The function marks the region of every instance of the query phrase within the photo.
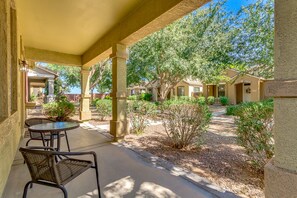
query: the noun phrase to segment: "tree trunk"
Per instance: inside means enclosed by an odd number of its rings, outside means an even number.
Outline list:
[[[93,102],[94,98],[94,88],[92,88],[91,91],[91,102]]]

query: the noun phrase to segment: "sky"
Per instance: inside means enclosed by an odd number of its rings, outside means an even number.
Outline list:
[[[245,6],[252,3],[254,3],[258,0],[227,0],[226,5],[225,5],[227,9],[233,12],[235,12],[239,11],[239,9],[243,6]]]
[[[227,0],[227,1],[225,5],[225,6],[227,9],[228,10],[235,13],[239,11],[242,6],[245,6],[250,4],[253,3],[254,3],[258,0]],[[74,87],[76,88],[71,88],[70,94],[71,93],[75,94],[79,94],[81,93],[80,88],[78,88]],[[218,0],[217,0],[215,1],[220,1]],[[95,92],[96,94],[96,91]]]

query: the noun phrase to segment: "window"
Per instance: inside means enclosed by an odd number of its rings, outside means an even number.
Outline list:
[[[177,96],[185,96],[185,87],[184,86],[181,86],[177,87]]]
[[[202,92],[201,89],[201,87],[194,87],[194,93],[197,93]]]
[[[218,85],[218,97],[221,97],[226,96],[226,90],[225,92],[226,88],[225,90],[225,84],[220,84],[222,85]]]

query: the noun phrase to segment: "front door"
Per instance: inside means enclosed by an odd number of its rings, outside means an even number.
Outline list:
[[[240,83],[235,85],[236,93],[236,104],[242,103],[243,101],[243,83]]]

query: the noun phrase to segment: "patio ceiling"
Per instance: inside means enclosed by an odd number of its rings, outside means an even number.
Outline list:
[[[32,60],[66,64],[79,66],[83,65],[90,66],[111,54],[111,45],[118,43],[126,45],[130,45],[147,35],[163,27],[208,2],[209,0],[126,0],[83,0],[85,1],[77,0],[17,0],[16,4],[18,12],[18,18],[20,26],[19,32],[23,37],[27,58]]]

